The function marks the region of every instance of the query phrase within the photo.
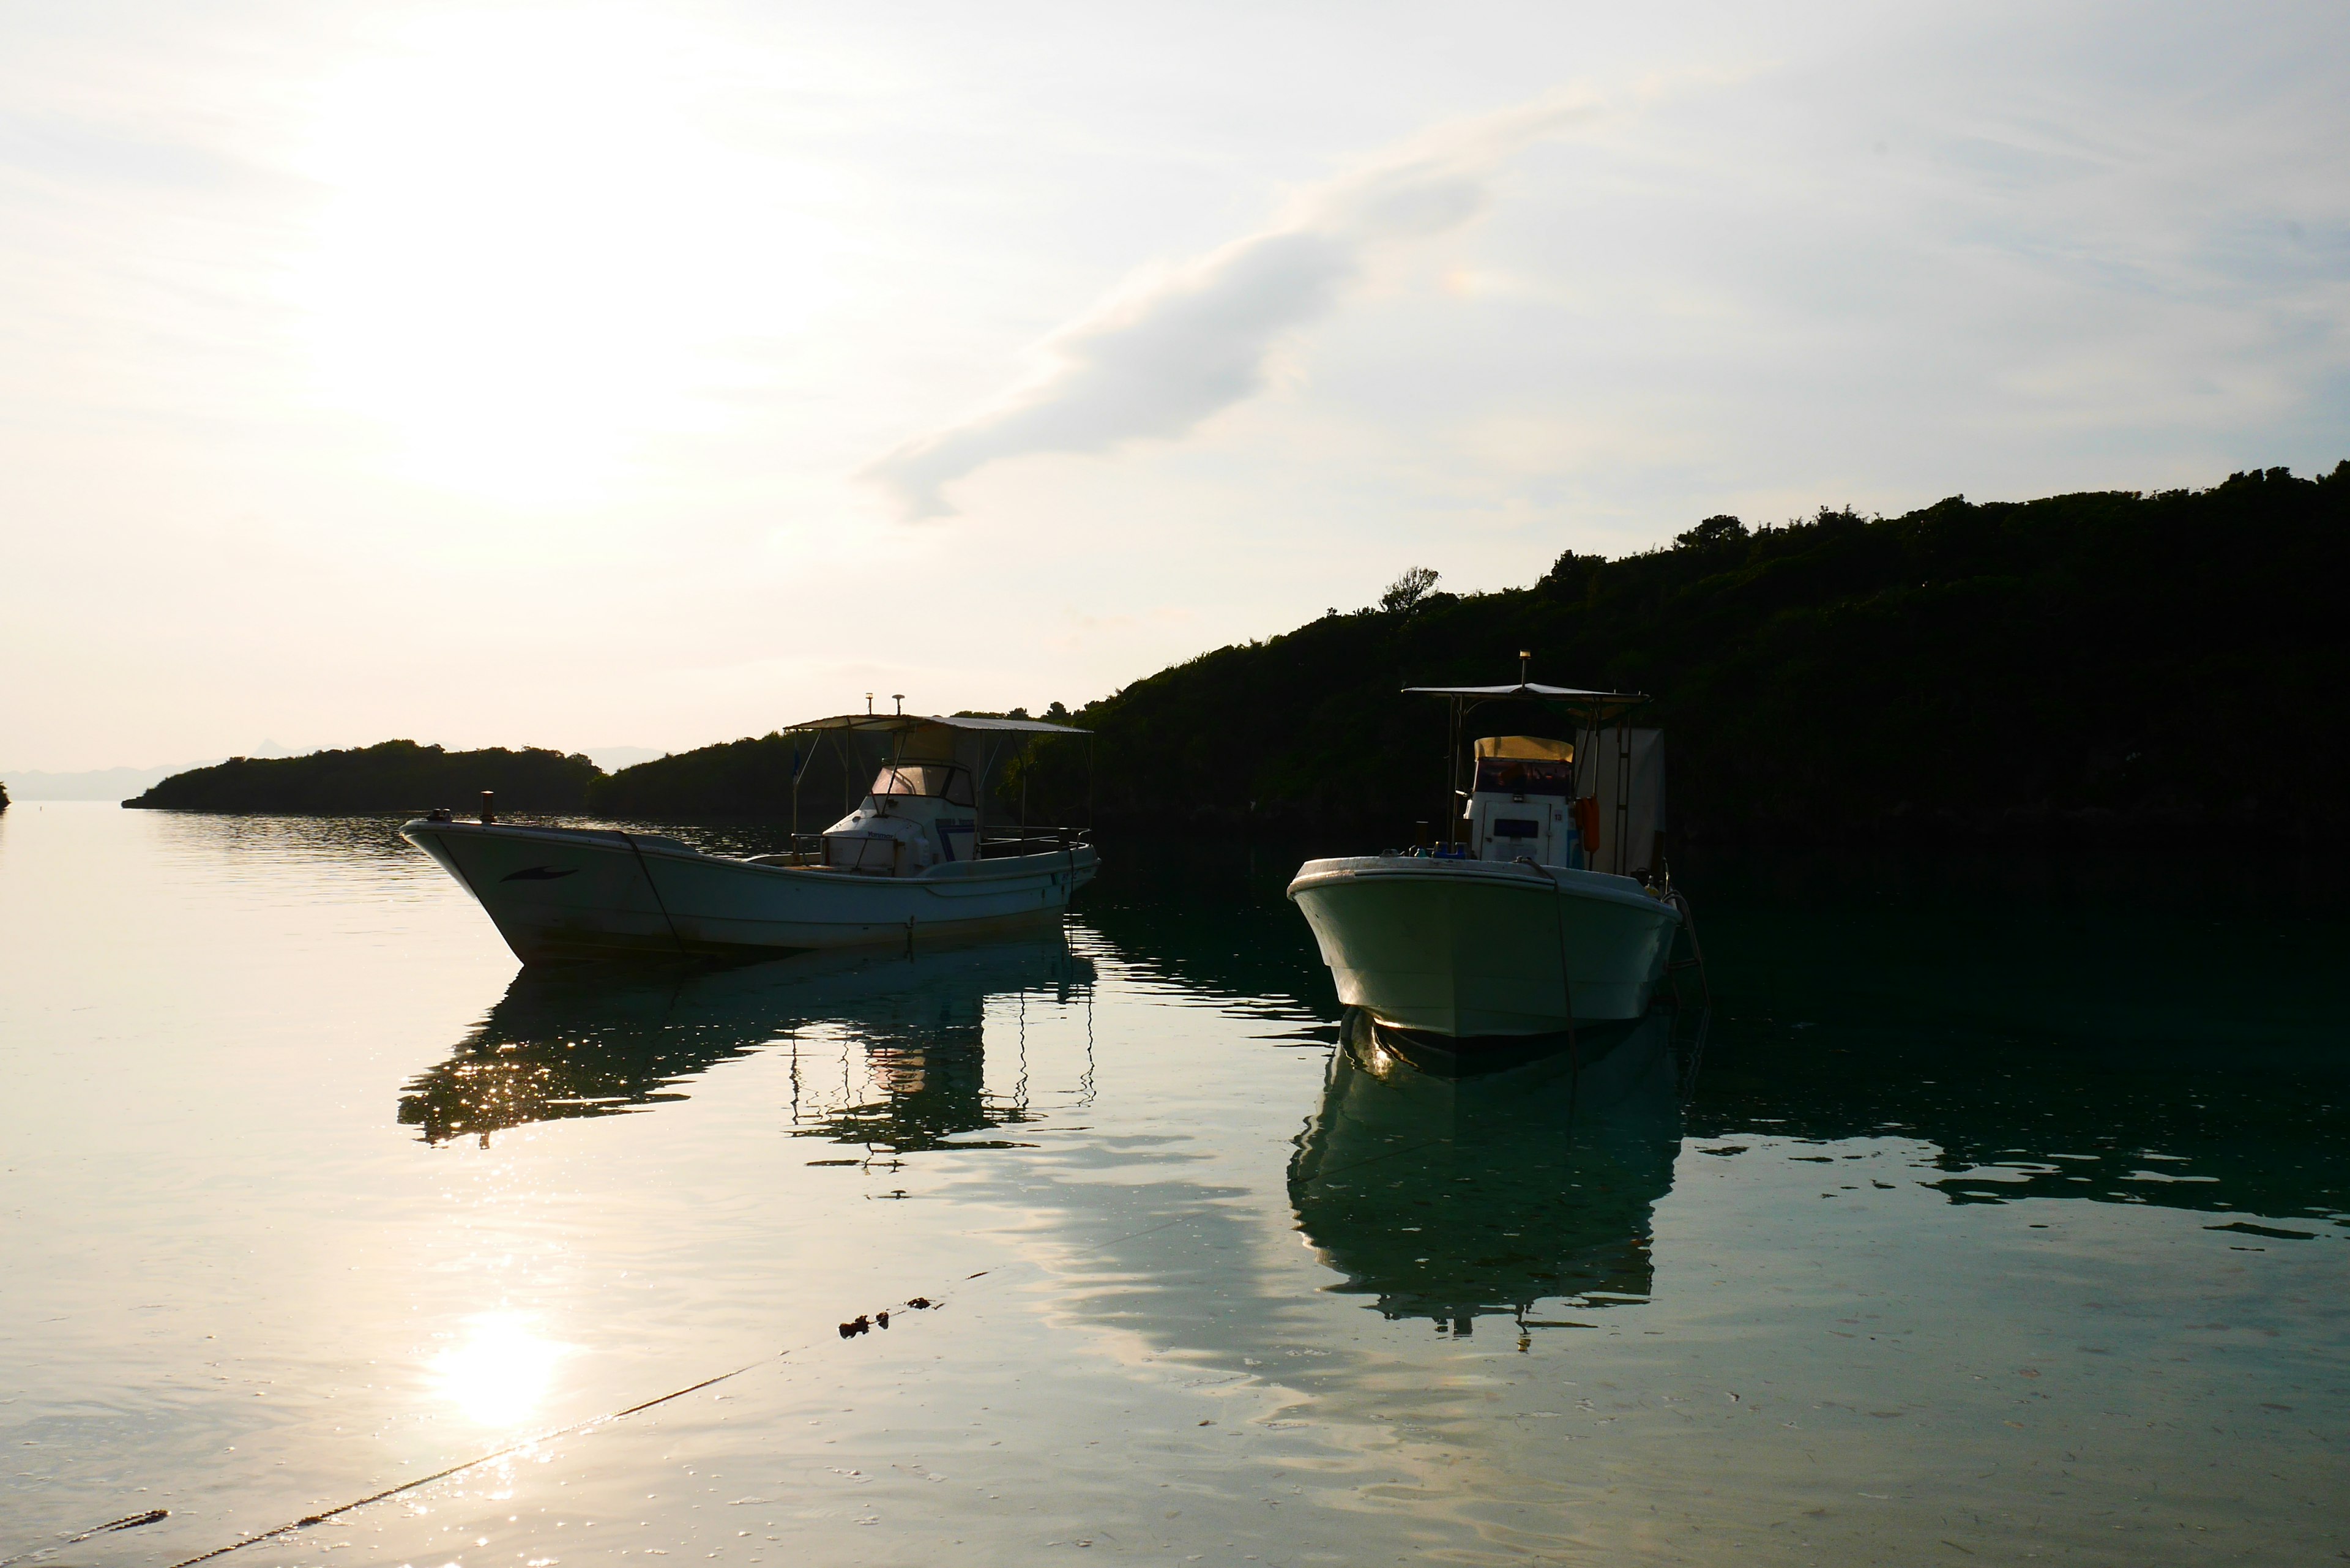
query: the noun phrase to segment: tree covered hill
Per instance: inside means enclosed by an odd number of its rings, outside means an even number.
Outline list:
[[[1457,598],[1407,577],[1378,608],[1329,616],[1266,641],[1216,649],[1087,707],[1075,721],[1099,732],[1096,796],[1106,822],[1263,822],[1401,836],[1444,808],[1444,704],[1399,692],[1405,685],[1510,682],[1526,649],[1538,681],[1653,693],[1646,721],[1667,730],[1673,816],[1679,831],[1808,836],[1893,826],[1983,831],[2035,823],[2177,825],[2188,851],[2212,842],[2191,828],[2231,819],[2306,828],[2328,826],[2342,797],[2350,650],[2340,598],[2350,581],[2350,462],[2313,482],[2279,469],[2239,474],[2206,492],[2078,493],[2019,504],[1972,504],[1957,497],[1891,520],[1824,510],[1808,521],[1753,530],[1730,516],[1704,520],[1668,548],[1612,561],[1568,553],[1533,587]],[[1065,753],[1038,759],[1032,789],[1074,806],[1080,768]],[[1542,727],[1534,711],[1511,703],[1483,711],[1481,733]]]
[[[123,805],[204,811],[353,814],[425,811],[440,805],[470,810],[483,790],[494,790],[500,810],[560,814],[586,810],[590,784],[600,775],[589,758],[536,748],[515,751],[500,748],[456,753],[396,739],[361,749],[327,751],[298,757],[259,759],[238,758],[167,777]]]
[[[2350,462],[2314,481],[2278,469],[2238,474],[2207,492],[2081,493],[2008,504],[1948,501],[1889,520],[1830,510],[1780,527],[1710,517],[1665,548],[1615,560],[1567,553],[1533,587],[1465,597],[1436,591],[1433,572],[1406,573],[1378,607],[1328,615],[1279,637],[1204,653],[1065,716],[1096,739],[1044,741],[1005,783],[996,809],[1008,815],[1024,786],[1032,821],[1084,821],[1089,798],[1103,827],[1128,831],[1252,824],[1392,841],[1445,809],[1445,707],[1403,686],[1513,681],[1524,649],[1538,681],[1651,692],[1645,720],[1668,731],[1672,818],[1679,834],[1804,837],[1887,830],[1992,832],[2118,823],[2176,834],[2182,853],[2217,852],[2226,825],[2335,832],[2350,717],[2350,640],[2338,603],[2350,581]],[[503,810],[662,820],[789,815],[795,742],[775,734],[719,743],[601,775],[586,758],[543,751],[451,753],[406,742],[300,758],[234,761],[169,778],[130,805],[232,811],[403,811],[468,804],[493,788]],[[850,782],[825,747],[802,777],[802,827],[824,826]],[[1558,732],[1540,711],[1503,703],[1478,714],[1479,732]]]
[[[787,819],[791,815],[794,769],[800,769],[801,828],[816,832],[840,816],[845,784],[837,748],[830,744],[812,746],[807,739],[772,734],[711,745],[639,763],[597,780],[591,789],[592,807],[600,815],[618,818],[688,821],[715,816]]]

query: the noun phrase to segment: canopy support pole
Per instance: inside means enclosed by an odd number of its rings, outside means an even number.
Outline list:
[[[1617,757],[1616,791],[1613,869],[1616,875],[1626,875],[1627,868],[1632,761],[1628,713],[1619,712],[1617,724]]]
[[[993,776],[997,759],[1004,743],[1000,737],[983,750],[982,767],[972,780],[973,822],[972,857],[975,860],[983,858],[985,837],[985,802]]]
[[[1446,827],[1444,842],[1448,847],[1457,846],[1458,825],[1461,815],[1460,800],[1460,774],[1463,711],[1463,700],[1456,696],[1451,699],[1450,732],[1448,750],[1447,791],[1444,811]]]

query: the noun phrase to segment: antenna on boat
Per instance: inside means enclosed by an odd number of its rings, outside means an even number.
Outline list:
[[[902,715],[902,702],[904,694],[900,693],[892,694],[893,703],[895,705],[897,713]]]
[[[875,694],[869,691],[864,694],[868,704],[868,715],[872,714]]]
[[[1531,655],[1530,650],[1521,650],[1520,655],[1522,667],[1521,671],[1521,687],[1527,683],[1527,669]]]

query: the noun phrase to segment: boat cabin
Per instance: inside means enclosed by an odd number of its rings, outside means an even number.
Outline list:
[[[839,869],[897,876],[916,874],[938,863],[974,859],[978,825],[976,796],[970,770],[945,759],[886,763],[875,776],[863,803],[823,833],[824,865]]]
[[[986,821],[989,790],[997,772],[1042,736],[1087,734],[1073,727],[1032,720],[868,713],[813,721],[785,732],[793,739],[793,846],[789,854],[754,857],[761,861],[879,877],[917,877],[944,867],[1064,845],[1083,835],[1066,828],[1032,828],[1025,821],[1024,793],[1017,823],[1002,826]],[[837,749],[847,813],[816,836],[798,833],[800,782],[822,747]],[[858,782],[870,778],[860,799],[854,794]]]
[[[1662,732],[1631,725],[1628,715],[1649,700],[1645,694],[1556,687],[1526,680],[1522,668],[1521,681],[1511,685],[1405,688],[1406,692],[1446,697],[1451,707],[1451,794],[1459,809],[1448,824],[1445,844],[1421,851],[1440,856],[1606,872],[1648,883],[1665,877],[1665,796]],[[1497,701],[1534,704],[1557,711],[1570,725],[1574,742],[1523,735],[1489,735],[1464,745],[1464,730],[1477,711]],[[1466,790],[1460,771],[1463,760],[1471,764]]]
[[[1576,866],[1580,843],[1573,806],[1575,793],[1574,747],[1570,742],[1531,736],[1492,736],[1475,741],[1472,786],[1463,808],[1470,854],[1473,858],[1505,861],[1527,857],[1541,865]]]

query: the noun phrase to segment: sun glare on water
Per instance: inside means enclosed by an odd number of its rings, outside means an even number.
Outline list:
[[[463,9],[431,13],[325,88],[306,162],[325,192],[317,230],[296,280],[326,401],[381,426],[396,443],[405,476],[494,500],[526,504],[574,503],[604,493],[650,440],[709,425],[713,387],[742,379],[744,352],[804,325],[824,296],[827,231],[809,214],[825,182],[806,167],[744,150],[713,130],[708,105],[744,88],[741,57],[655,13],[586,6],[566,10]]]
[[[432,1359],[431,1364],[442,1395],[469,1418],[485,1427],[505,1429],[521,1427],[538,1415],[553,1381],[556,1366],[568,1348],[533,1333],[528,1317],[512,1312],[496,1312],[468,1319],[462,1340]]]

